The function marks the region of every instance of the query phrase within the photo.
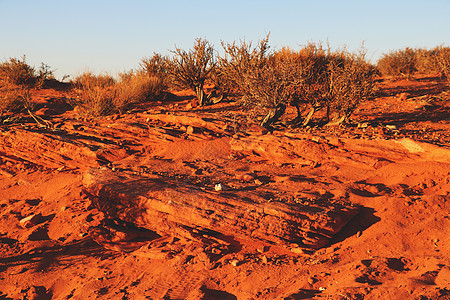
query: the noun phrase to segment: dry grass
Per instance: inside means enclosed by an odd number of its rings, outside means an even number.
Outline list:
[[[154,99],[160,99],[165,86],[162,78],[158,76],[151,76],[141,72],[122,75],[120,80],[114,87],[115,95],[113,100],[113,104],[118,111],[122,113],[139,103]]]
[[[95,75],[89,72],[86,72],[76,78],[74,84],[76,88],[76,97],[71,99],[71,104],[78,109],[79,113],[83,116],[99,117],[115,113],[123,113],[132,108],[137,104],[146,101],[159,98],[163,92],[164,86],[160,77],[150,76],[142,72],[130,72],[120,74],[117,81],[112,77],[108,75]]]

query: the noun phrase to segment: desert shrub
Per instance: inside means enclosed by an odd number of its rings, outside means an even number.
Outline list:
[[[254,104],[252,93],[253,88],[251,85],[254,81],[254,74],[264,67],[267,62],[269,51],[269,47],[268,43],[269,35],[265,39],[261,40],[257,46],[253,47],[251,42],[241,41],[239,45],[236,42],[230,43],[221,42],[225,53],[224,57],[219,57],[217,65],[214,74],[214,81],[216,86],[223,94],[240,100],[243,105],[248,106]]]
[[[436,55],[436,59],[440,70],[443,75],[446,76],[447,79],[450,83],[450,47],[439,46]]]
[[[23,55],[22,59],[12,58],[0,64],[0,79],[4,86],[5,84],[22,85],[27,85],[29,86],[35,83],[35,69],[26,63],[26,57]]]
[[[384,55],[379,59],[377,63],[377,67],[383,76],[391,76],[395,78],[399,78],[404,77],[410,78],[417,70],[416,63],[416,50],[408,47],[407,48],[399,50],[392,51]]]
[[[282,52],[276,55],[289,55],[293,58],[295,66],[297,70],[296,75],[297,84],[293,88],[291,103],[297,108],[297,116],[292,123],[297,123],[302,122],[303,125],[307,125],[315,112],[328,105],[330,97],[328,65],[330,61],[330,49],[325,50],[321,44],[310,42],[306,46],[302,47],[299,51],[295,52],[291,50],[290,53]],[[309,109],[305,117],[302,117],[302,112]]]
[[[330,111],[334,114],[333,118],[329,124],[337,124],[347,120],[360,103],[371,98],[374,94],[376,70],[374,66],[367,62],[365,58],[365,51],[361,50],[357,53],[351,53],[346,50],[334,52],[331,57],[328,65],[329,87],[329,101],[327,104],[327,115],[329,120]]]
[[[24,56],[20,59],[12,58],[0,64],[0,84],[4,85],[26,86],[30,88],[34,87],[37,88],[41,88],[44,86],[45,82],[51,79],[54,79],[54,72],[48,64],[42,63],[37,70],[29,65],[26,61],[26,57]]]
[[[415,68],[419,74],[429,75],[438,74],[441,70],[438,62],[437,57],[439,50],[440,49],[436,48],[431,50],[423,49],[416,49],[415,54],[416,55],[415,62]]]
[[[161,84],[160,84],[163,88],[167,88],[170,84],[170,81],[168,75],[168,67],[167,62],[168,58],[156,53],[151,57],[147,58],[143,58],[140,63],[141,71],[145,73],[150,77],[157,77]]]
[[[50,80],[54,80],[54,70],[52,70],[50,66],[42,62],[36,73],[35,78],[35,84],[37,88],[43,88],[46,82]]]
[[[344,50],[333,52],[329,49],[325,49],[320,43],[309,43],[298,51],[294,51],[288,48],[284,48],[277,52],[269,53],[268,36],[254,48],[249,44],[242,41],[240,45],[232,44],[223,44],[226,54],[224,58],[219,58],[218,67],[216,72],[229,90],[235,89],[235,95],[241,97],[240,101],[244,106],[269,110],[260,125],[268,126],[277,120],[284,112],[286,105],[291,104],[296,106],[298,115],[291,123],[307,125],[316,111],[326,107],[328,120],[330,113],[334,113],[333,123],[338,124],[347,120],[358,104],[373,96],[375,67],[368,63],[365,59],[365,53],[362,49],[357,55]],[[308,113],[303,117],[302,112],[309,109]]]
[[[29,92],[25,89],[18,86],[14,87],[10,86],[0,88],[0,116],[9,111],[18,111],[24,108],[25,100],[29,99]],[[30,103],[32,102],[26,101]]]
[[[31,116],[35,105],[31,97],[30,88],[35,87],[40,75],[36,75],[35,69],[26,63],[26,59],[24,55],[22,59],[12,58],[0,64],[0,115],[8,111],[17,112],[25,109]]]
[[[445,52],[446,47],[440,46],[430,50],[419,48],[414,49],[410,48],[406,48],[402,50],[393,51],[382,56],[376,66],[383,76],[390,76],[396,79],[404,77],[411,78],[411,76],[420,74],[423,75],[435,75],[439,73],[445,74],[443,67],[445,64],[445,59],[442,58]]]
[[[187,88],[191,89],[196,94],[201,106],[208,104],[212,100],[210,95],[205,95],[204,86],[206,81],[211,78],[211,74],[216,65],[216,61],[213,46],[206,40],[198,38],[195,42],[194,47],[188,51],[177,48],[173,51],[174,57],[166,59],[167,71],[173,85],[182,89]]]
[[[85,72],[75,78],[74,83],[76,96],[70,100],[70,104],[75,107],[77,107],[81,115],[96,117],[110,114],[115,111],[113,101],[115,94],[113,86],[115,82],[114,78],[109,75],[96,75],[91,72]]]

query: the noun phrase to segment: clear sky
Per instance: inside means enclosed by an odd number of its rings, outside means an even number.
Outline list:
[[[175,46],[185,49],[191,48],[196,37],[206,38],[220,51],[220,41],[230,42],[243,39],[256,42],[270,32],[270,44],[274,50],[286,45],[295,49],[309,41],[328,41],[333,49],[346,45],[351,50],[357,50],[363,41],[368,51],[368,58],[375,62],[382,54],[392,50],[408,47],[432,48],[440,44],[450,45],[450,0],[279,0],[275,1],[257,0],[223,0],[219,1],[187,0],[122,0],[0,0],[0,60],[26,55],[28,64],[38,67],[42,61],[56,70],[56,78],[60,79],[67,74],[73,77],[85,70],[90,70],[96,73],[108,72],[112,75],[139,67],[140,59],[150,56],[155,52],[168,55]]]

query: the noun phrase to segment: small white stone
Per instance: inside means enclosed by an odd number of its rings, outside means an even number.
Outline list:
[[[219,183],[215,185],[215,191],[221,191],[225,190],[225,186],[223,184]]]

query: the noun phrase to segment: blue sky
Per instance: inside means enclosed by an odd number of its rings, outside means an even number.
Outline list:
[[[328,41],[334,49],[345,45],[351,50],[357,50],[363,41],[368,51],[368,58],[375,62],[384,52],[409,47],[431,48],[441,44],[450,45],[450,0],[382,0],[376,1],[324,0],[308,1],[280,0],[276,1],[254,0],[245,1],[161,0],[156,1],[130,0],[119,1],[113,0],[0,0],[0,60],[26,55],[28,64],[38,67],[42,61],[56,69],[57,80],[67,74],[73,77],[88,69],[96,73],[108,72],[114,76],[118,72],[138,68],[141,59],[156,52],[166,54],[176,46],[185,49],[191,48],[196,37],[206,38],[220,51],[220,41],[230,42],[243,39],[256,42],[270,32],[270,44],[274,50],[288,45],[295,49],[309,41]]]

